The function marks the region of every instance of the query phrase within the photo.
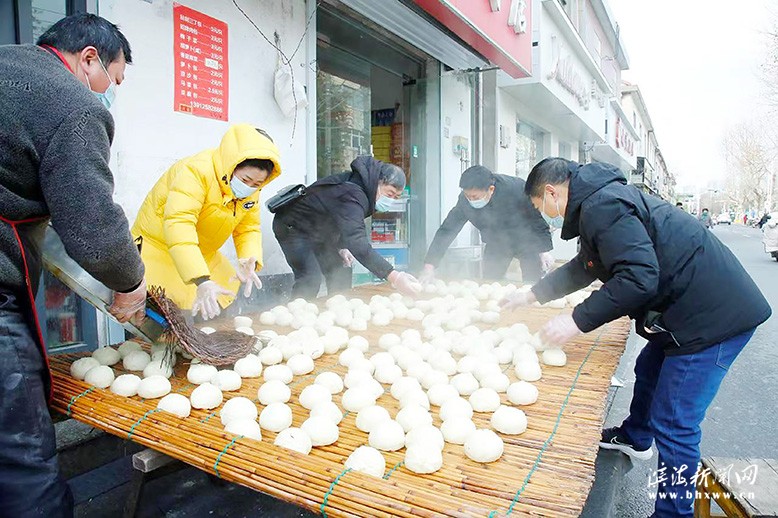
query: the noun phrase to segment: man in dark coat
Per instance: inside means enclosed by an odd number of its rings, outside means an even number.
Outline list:
[[[461,192],[456,205],[449,213],[436,233],[428,250],[421,280],[426,281],[433,279],[435,271],[446,251],[467,222],[471,223],[480,231],[482,240],[486,245],[483,258],[482,273],[485,279],[502,279],[514,257],[519,258],[523,282],[536,282],[553,263],[553,258],[548,252],[553,248],[549,228],[524,193],[524,181],[519,178],[494,173],[484,166],[477,165],[465,170],[460,179]]]
[[[547,158],[535,166],[527,179],[526,190],[533,203],[553,225],[562,229],[562,239],[580,238],[580,251],[576,257],[538,282],[529,293],[516,294],[502,303],[509,308],[537,301],[542,303],[564,296],[599,279],[605,284],[569,314],[555,317],[541,330],[541,337],[547,345],[560,346],[582,332],[589,332],[626,314],[635,319],[637,332],[648,339],[635,364],[636,379],[629,417],[618,427],[604,430],[600,447],[617,450],[639,459],[650,459],[652,442],[656,442],[660,468],[665,467],[666,481],[660,481],[655,516],[693,516],[694,486],[690,481],[700,461],[701,422],[729,367],[760,325],[772,314],[766,299],[731,251],[693,217],[628,185],[617,167],[597,163],[582,166],[561,158]]]
[[[757,225],[759,229],[762,229],[765,224],[769,221],[771,217],[770,213],[765,212],[761,218],[760,219]]]
[[[68,254],[88,272],[116,292],[110,311],[119,320],[140,322],[145,304],[144,268],[121,207],[113,202],[113,178],[108,165],[114,123],[108,109],[117,85],[123,81],[125,64],[131,62],[130,45],[115,25],[94,15],[82,14],[62,19],[41,36],[37,45],[0,46],[0,351],[0,483],[0,508],[6,516],[43,517],[72,516],[72,495],[59,473],[53,424],[47,408],[48,378],[44,344],[35,313],[34,297],[40,275],[40,245],[49,221],[60,237]]]
[[[351,288],[352,266],[356,259],[377,277],[388,280],[396,290],[406,295],[415,295],[421,290],[418,281],[409,274],[394,270],[393,266],[376,252],[370,244],[364,220],[375,212],[391,211],[392,201],[400,197],[405,186],[405,173],[398,167],[363,155],[352,162],[350,171],[329,176],[314,183],[306,189],[306,195],[279,209],[273,221],[273,231],[294,274],[293,297],[314,298],[318,294],[323,273],[329,294]]]

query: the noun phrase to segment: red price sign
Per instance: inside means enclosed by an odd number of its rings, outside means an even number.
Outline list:
[[[173,3],[175,76],[174,81],[174,110],[203,117],[226,121],[228,117],[228,31],[227,24],[183,5]]]

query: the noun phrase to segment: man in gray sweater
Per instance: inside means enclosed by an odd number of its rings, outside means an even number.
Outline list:
[[[35,313],[34,299],[40,275],[40,243],[49,221],[63,241],[68,254],[97,279],[116,292],[110,311],[121,322],[142,320],[146,295],[143,264],[131,238],[125,214],[112,199],[114,184],[108,164],[114,126],[108,108],[131,60],[129,43],[114,24],[94,15],[78,14],[59,21],[40,38],[37,45],[0,46],[0,381],[0,514],[11,516],[72,516],[72,495],[59,473],[53,425],[46,406],[49,387],[45,348]]]

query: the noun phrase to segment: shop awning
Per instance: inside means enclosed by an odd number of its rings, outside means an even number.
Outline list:
[[[456,70],[464,70],[483,67],[489,64],[486,61],[467,48],[455,42],[448,34],[436,27],[422,16],[400,2],[396,0],[340,0],[343,4],[448,66]]]
[[[460,0],[413,0],[421,7],[478,52],[500,67],[513,78],[523,78],[532,76],[532,2],[521,0],[490,1]]]

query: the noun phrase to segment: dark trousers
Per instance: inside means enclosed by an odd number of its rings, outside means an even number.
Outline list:
[[[638,356],[635,367],[636,380],[629,415],[620,426],[638,450],[648,449],[655,441],[659,455],[659,469],[648,482],[649,490],[656,495],[654,516],[660,518],[693,516],[694,490],[694,477],[700,458],[701,423],[725,376],[732,363],[753,335],[753,329],[693,354],[672,356],[665,356],[664,341],[649,341]]]
[[[293,223],[284,221],[284,218],[277,215],[273,222],[273,230],[286,259],[294,274],[294,285],[292,291],[292,298],[301,297],[307,299],[315,298],[318,294],[323,274],[326,283],[328,296],[340,291],[348,291],[352,285],[352,268],[344,267],[337,243],[317,240],[296,228]]]
[[[73,499],[70,489],[59,473],[54,428],[47,406],[47,373],[44,360],[27,320],[13,295],[0,290],[0,515],[19,517],[73,517]]]
[[[482,277],[487,280],[500,280],[504,278],[510,264],[514,257],[519,259],[522,275],[522,282],[535,284],[542,276],[542,264],[538,253],[519,253],[509,248],[487,244],[484,251],[483,260],[483,268]]]

